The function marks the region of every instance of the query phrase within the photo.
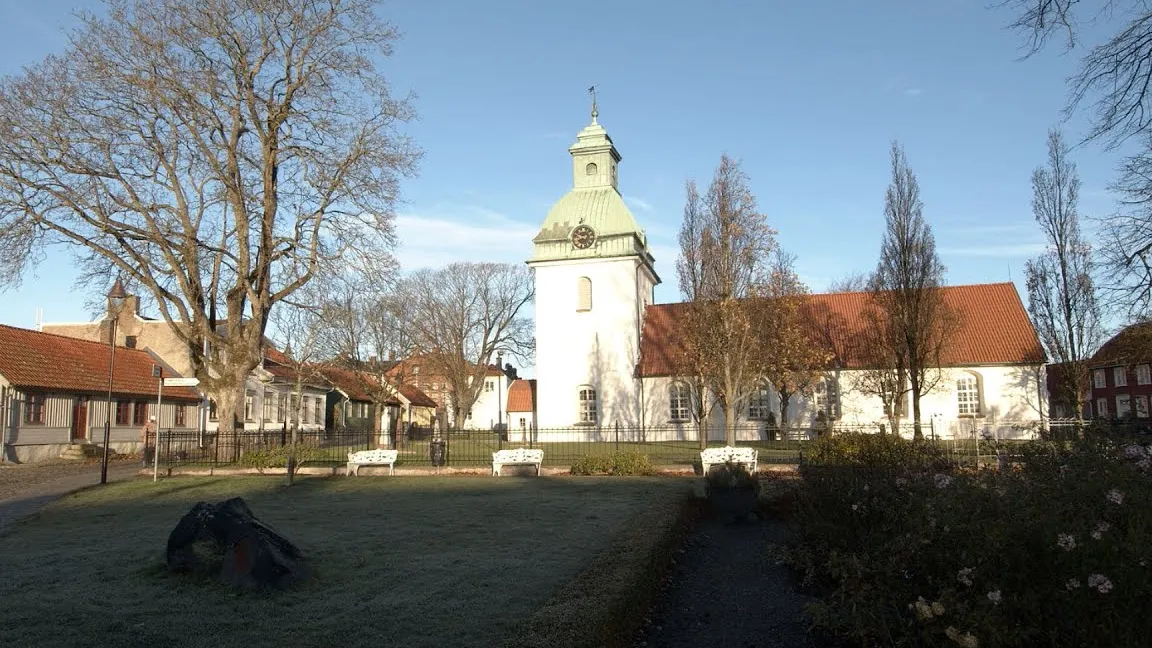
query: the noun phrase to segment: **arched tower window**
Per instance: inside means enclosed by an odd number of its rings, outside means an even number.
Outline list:
[[[577,282],[577,312],[586,312],[592,310],[592,283],[590,278],[586,277],[580,277]]]
[[[980,416],[982,412],[981,383],[978,375],[973,373],[965,373],[956,381],[958,415],[964,417]]]
[[[690,418],[690,393],[688,385],[682,382],[673,382],[669,388],[670,419],[674,422],[688,421]]]
[[[594,424],[598,421],[597,393],[595,389],[587,385],[579,386],[578,392],[579,406],[579,422],[582,424]]]

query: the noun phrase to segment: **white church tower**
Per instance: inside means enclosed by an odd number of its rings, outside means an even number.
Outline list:
[[[644,234],[619,193],[617,167],[621,157],[604,128],[597,121],[598,113],[594,93],[590,125],[581,130],[569,151],[572,157],[573,188],[553,206],[534,240],[534,255],[527,263],[534,269],[535,283],[537,411],[541,439],[553,440],[548,429],[581,426],[608,431],[617,421],[622,427],[641,424],[640,388],[634,374],[639,357],[639,341],[644,308],[653,302],[654,286],[659,283]]]

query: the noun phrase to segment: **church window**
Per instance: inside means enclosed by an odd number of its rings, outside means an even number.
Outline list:
[[[578,280],[577,291],[577,306],[576,310],[579,312],[586,312],[592,310],[592,283],[590,278],[581,276]]]
[[[670,385],[669,391],[670,413],[670,417],[673,422],[688,421],[690,416],[690,393],[688,385],[682,382],[675,382]]]
[[[825,378],[816,384],[813,396],[814,406],[817,411],[823,411],[829,418],[836,419],[838,395],[835,379],[829,378]]]
[[[979,381],[977,376],[969,374],[961,377],[956,383],[958,407],[958,414],[961,416],[979,416],[981,412],[981,403],[979,387]]]
[[[591,176],[595,175],[599,169],[595,163],[588,163],[585,169],[586,175]]]
[[[581,386],[578,391],[579,403],[579,422],[582,424],[595,424],[597,421],[598,408],[597,407],[597,394],[596,390],[589,386]]]
[[[767,384],[761,384],[759,388],[749,397],[749,411],[748,416],[749,420],[766,420],[771,412],[770,393]]]

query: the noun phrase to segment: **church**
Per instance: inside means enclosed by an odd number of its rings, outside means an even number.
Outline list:
[[[599,118],[594,102],[590,121],[570,147],[573,187],[553,205],[534,240],[533,256],[526,262],[534,270],[536,297],[536,426],[539,441],[612,439],[617,424],[630,436],[653,433],[662,440],[697,439],[698,427],[691,414],[688,383],[673,370],[678,304],[654,304],[654,287],[661,282],[644,231],[621,197],[618,168],[622,157]],[[982,434],[999,438],[1017,438],[1040,421],[1046,406],[1045,355],[1014,283],[947,286],[944,299],[961,313],[962,325],[946,350],[938,387],[921,399],[924,428],[941,439]],[[836,426],[875,429],[886,421],[881,400],[859,388],[866,366],[851,344],[865,324],[862,316],[868,297],[866,293],[812,294],[809,305],[819,314],[820,338],[837,359],[811,395],[792,398],[788,419],[796,429],[811,426],[821,410]],[[778,397],[767,384],[742,406],[736,429],[740,440],[764,439],[779,411]],[[714,411],[708,423],[709,437],[723,439],[723,412]]]

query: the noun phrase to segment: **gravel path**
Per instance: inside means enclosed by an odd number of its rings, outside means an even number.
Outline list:
[[[679,553],[667,587],[657,600],[651,615],[651,624],[637,639],[636,646],[671,648],[710,646],[723,646],[731,648],[811,648],[803,606],[812,599],[794,593],[786,567],[777,564],[767,548],[785,540],[785,526],[778,521],[740,522],[728,525],[706,516],[691,533],[683,553]]]
[[[32,464],[0,464],[0,533],[5,532],[10,525],[20,519],[37,512],[48,503],[75,490],[100,483],[100,462],[74,462],[52,461]],[[109,481],[119,481],[131,478],[141,469],[139,459],[114,461],[109,463]]]

